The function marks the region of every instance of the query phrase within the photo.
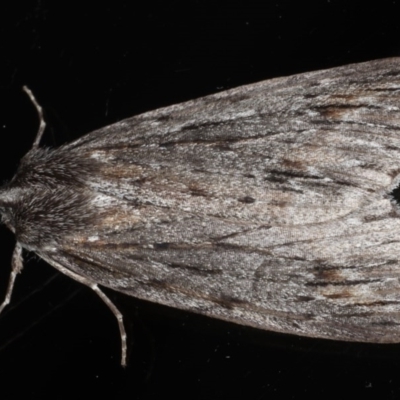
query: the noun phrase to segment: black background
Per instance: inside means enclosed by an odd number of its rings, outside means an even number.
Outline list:
[[[34,108],[20,88],[25,84],[30,87],[45,110],[48,126],[42,144],[56,146],[95,129],[142,112],[263,79],[385,57],[400,55],[400,1],[380,1],[370,5],[360,1],[192,1],[148,1],[144,7],[132,2],[115,0],[106,4],[69,1],[17,1],[1,1],[0,10],[0,178],[5,181],[11,178],[19,160],[29,149],[37,131],[37,118]],[[124,313],[130,333],[131,357],[129,367],[124,370],[119,366],[120,346],[117,324],[107,307],[90,290],[63,276],[31,254],[27,254],[24,273],[18,279],[11,306],[0,316],[0,395],[2,399],[31,398],[67,399],[106,396],[117,399],[155,399],[171,397],[177,399],[294,399],[327,396],[400,399],[400,346],[365,345],[306,339],[259,331],[197,316],[110,293]],[[0,294],[5,292],[14,240],[13,235],[1,227]]]

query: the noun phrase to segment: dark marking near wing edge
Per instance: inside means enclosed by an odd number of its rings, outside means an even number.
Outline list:
[[[357,265],[332,265],[328,263],[324,260],[318,259],[316,259],[312,261],[307,261],[309,262],[313,264],[314,264],[313,271],[313,272],[316,277],[320,277],[327,276],[328,271],[354,270],[356,270],[360,267]],[[397,264],[398,260],[394,260],[386,260],[380,265],[388,265]],[[304,257],[303,260],[307,260]]]
[[[400,207],[400,184],[398,187],[391,191],[389,195],[391,195],[396,201],[397,205],[399,205]]]
[[[280,176],[290,178],[294,178],[313,179],[317,179],[319,180],[324,178],[324,177],[316,175],[307,174],[303,172],[297,171],[293,171],[270,169],[272,170],[266,170],[265,172],[272,175],[273,177]]]
[[[254,203],[256,201],[253,197],[249,196],[244,196],[246,197],[239,198],[238,201],[243,203],[250,204]]]
[[[396,77],[400,76],[400,72],[395,70],[389,70],[389,71],[382,73],[381,76],[388,77],[386,76],[392,77]]]
[[[210,145],[213,145],[219,148],[221,147],[225,147],[231,142],[236,142],[240,140],[241,139],[229,139],[213,140],[211,141],[203,139],[190,139],[188,140],[178,140],[172,141],[174,140],[159,143],[159,147],[167,148],[170,147],[182,145],[186,145],[201,144],[206,143]]]
[[[249,142],[249,141],[253,142],[259,139],[264,139],[269,135],[263,134],[261,135],[250,135],[246,137],[219,137],[215,134],[216,138],[212,138],[208,139],[203,137],[204,138],[189,138],[186,140],[183,139],[161,142],[157,145],[160,147],[170,147],[182,145],[205,144],[219,148],[218,146],[224,146],[226,150],[232,150],[226,146],[230,144],[241,143]],[[217,123],[211,123],[211,125],[215,124],[216,125],[224,123],[225,125],[230,123],[230,122],[234,123],[234,121],[222,121]],[[296,143],[294,140],[292,143]],[[301,132],[300,130],[297,132]]]
[[[400,323],[397,323],[393,321],[385,320],[381,320],[383,321],[372,321],[371,320],[370,325],[381,326],[400,326]]]
[[[182,131],[191,130],[196,130],[204,128],[214,128],[220,126],[224,126],[222,127],[226,128],[226,122],[231,122],[229,121],[213,121],[211,122],[195,123],[191,123],[183,126],[181,129]],[[234,122],[236,121],[231,121]]]
[[[308,282],[304,285],[309,286],[319,286],[323,287],[328,286],[354,286],[358,285],[369,284],[379,282],[381,282],[381,279],[366,279],[364,280],[354,280],[352,281],[348,280],[334,281]]]
[[[170,114],[165,114],[158,116],[156,119],[156,121],[162,122],[171,121],[169,120],[173,119]]]
[[[396,88],[391,88],[387,87],[385,88],[371,88],[370,90],[374,92],[396,92],[400,91],[400,87]]]
[[[265,181],[268,181],[273,183],[280,184],[279,186],[270,188],[271,191],[275,190],[278,191],[282,191],[298,193],[303,194],[304,192],[303,190],[294,188],[289,186],[290,185],[286,185],[287,180],[276,180],[272,179],[264,178]]]
[[[303,170],[307,167],[304,166],[304,163],[298,160],[293,160],[286,158],[284,160],[283,158],[281,165],[282,165],[291,170]]]
[[[352,302],[352,305],[363,306],[369,307],[372,306],[381,306],[392,305],[396,305],[400,304],[400,301],[389,300],[387,301],[382,301],[364,302]]]
[[[287,182],[287,179],[283,178],[284,177],[279,177],[272,175],[270,176],[264,177],[265,182],[266,181],[278,183],[282,183],[283,184]]]
[[[324,297],[331,299],[341,299],[350,298],[354,296],[351,292],[347,290],[343,290],[343,291],[339,293],[325,294],[324,293]],[[352,304],[354,304],[353,302]]]
[[[297,297],[296,301],[303,302],[307,302],[316,300],[315,297],[309,296],[297,296]]]
[[[210,298],[212,301],[223,307],[227,309],[232,309],[236,306],[240,305],[251,304],[251,303],[245,300],[237,298],[232,296],[226,295],[222,295],[218,298],[214,297]]]
[[[195,184],[191,184],[189,187],[190,194],[194,196],[207,197],[209,197],[209,193],[204,189],[200,187]]]
[[[316,278],[317,279],[323,281],[342,281],[341,269],[339,268],[329,268],[318,266],[316,266],[313,272]]]
[[[173,289],[171,285],[171,283],[166,280],[164,280],[156,278],[149,278],[149,279],[145,281],[137,279],[138,283],[140,283],[145,286],[150,286],[155,287],[161,289],[165,289],[171,291],[173,291]]]
[[[168,250],[170,246],[170,243],[168,242],[164,242],[160,243],[155,243],[153,244],[154,248],[154,249],[159,250]]]
[[[312,110],[316,111],[322,115],[326,117],[339,117],[347,111],[350,110],[365,108],[366,109],[381,109],[381,107],[368,104],[349,104],[337,103],[339,104],[334,104],[318,105],[310,107]]]
[[[194,273],[200,276],[217,275],[222,274],[222,270],[220,269],[215,268],[211,269],[203,268],[195,266],[189,266],[185,264],[171,263],[167,263],[168,266],[174,269],[179,269],[193,273]]]
[[[148,177],[143,176],[143,177],[138,178],[132,181],[132,185],[133,184],[137,186],[141,186],[149,180]]]
[[[139,243],[129,242],[123,242],[117,243],[109,242],[111,243],[106,243],[102,241],[99,243],[86,241],[85,244],[86,247],[91,247],[95,248],[100,247],[103,249],[112,250],[131,249],[135,249],[135,248],[139,249],[141,247]]]

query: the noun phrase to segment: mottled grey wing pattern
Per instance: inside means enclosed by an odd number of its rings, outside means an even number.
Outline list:
[[[78,235],[74,232],[62,238],[62,250],[43,252],[43,257],[103,285],[136,297],[238,323],[275,331],[335,339],[378,342],[400,342],[400,220],[397,205],[389,194],[398,185],[400,169],[400,59],[387,59],[261,82],[140,115],[91,133],[61,149],[66,154],[77,154],[97,164],[96,171],[88,175],[84,185],[91,194],[92,209],[96,211],[96,222]]]

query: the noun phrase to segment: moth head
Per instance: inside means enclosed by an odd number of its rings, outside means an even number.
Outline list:
[[[0,206],[1,222],[6,224],[8,227],[14,231],[12,228],[13,227],[12,218],[12,210],[16,207],[22,196],[22,189],[20,188],[11,187],[9,184],[7,184],[0,188]]]
[[[97,210],[92,205],[92,196],[91,192],[80,187],[64,185],[40,184],[22,184],[14,180],[0,189],[0,208],[1,220],[16,236],[17,241],[30,250],[39,249],[45,245],[49,245],[63,241],[66,236],[81,231],[91,224]]]

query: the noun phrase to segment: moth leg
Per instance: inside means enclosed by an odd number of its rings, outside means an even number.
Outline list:
[[[97,285],[92,285],[91,287],[98,295],[110,309],[113,313],[117,320],[120,333],[121,341],[121,364],[124,368],[126,366],[127,354],[127,337],[125,328],[123,320],[123,316],[115,305],[101,290]]]
[[[26,92],[36,109],[38,114],[39,120],[39,126],[37,134],[32,146],[32,148],[37,148],[43,135],[46,125],[43,115],[43,111],[41,106],[39,104],[31,91],[27,86],[23,86],[23,90]]]
[[[10,302],[17,274],[18,274],[22,271],[23,267],[22,246],[17,242],[14,249],[12,257],[12,269],[10,275],[7,289],[4,301],[0,304],[0,314],[3,310]]]

